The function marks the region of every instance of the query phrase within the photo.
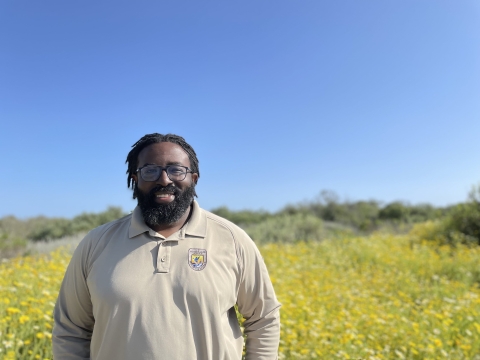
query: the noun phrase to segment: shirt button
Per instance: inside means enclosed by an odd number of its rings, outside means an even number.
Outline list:
[[[165,262],[166,261],[166,257],[164,255],[161,259],[161,262]]]

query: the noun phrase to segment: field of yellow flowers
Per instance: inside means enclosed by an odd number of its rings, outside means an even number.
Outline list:
[[[260,247],[282,306],[282,330],[279,359],[480,359],[480,250],[464,248],[440,248],[414,241],[411,237],[378,234],[368,237],[290,245],[271,244]],[[12,259],[0,263],[0,359],[51,359],[51,342],[52,312],[58,289],[69,258],[68,252],[58,250],[48,255]]]

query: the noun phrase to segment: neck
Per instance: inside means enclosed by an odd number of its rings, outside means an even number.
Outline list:
[[[165,224],[147,224],[148,226],[166,238],[176,232],[183,227],[188,220],[191,214],[192,210],[192,205],[190,205],[180,219],[173,223]]]

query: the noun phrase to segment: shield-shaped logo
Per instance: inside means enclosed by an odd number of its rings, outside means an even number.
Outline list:
[[[204,249],[195,248],[191,248],[188,252],[188,263],[191,268],[196,271],[198,271],[202,270],[206,267],[207,261],[207,251]]]

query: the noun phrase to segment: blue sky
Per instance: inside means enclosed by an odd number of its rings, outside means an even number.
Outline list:
[[[0,2],[0,163],[3,173],[0,179],[0,216],[11,214],[21,218],[39,215],[72,217],[84,211],[101,211],[111,204],[131,211],[135,204],[127,187],[125,158],[132,144],[145,134],[153,132],[181,134],[194,147],[200,160],[199,203],[208,210],[225,204],[233,209],[264,209],[275,211],[287,204],[315,198],[323,188],[332,190],[348,200],[375,199],[385,202],[397,200],[444,205],[464,201],[471,186],[480,182],[480,30],[480,2],[435,0],[253,1],[26,1],[7,0]]]

